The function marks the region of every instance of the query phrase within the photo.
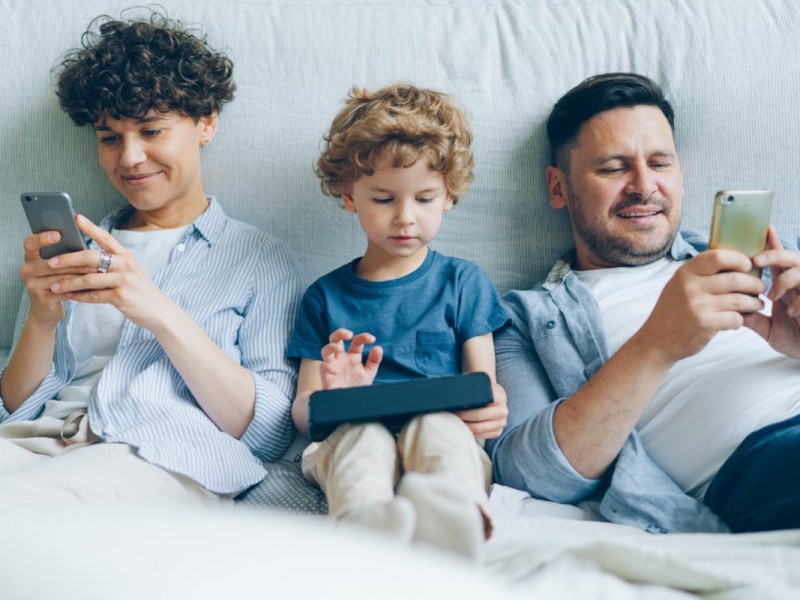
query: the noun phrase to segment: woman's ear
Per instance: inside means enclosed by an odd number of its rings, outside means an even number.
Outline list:
[[[214,111],[211,115],[199,117],[198,124],[200,127],[200,145],[204,146],[208,145],[215,135],[218,127],[218,113]]]

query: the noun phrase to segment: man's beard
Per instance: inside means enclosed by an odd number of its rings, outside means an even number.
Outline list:
[[[637,244],[628,237],[615,235],[606,229],[595,226],[586,216],[583,210],[584,202],[572,192],[572,187],[568,185],[568,203],[571,222],[576,233],[596,258],[612,266],[637,266],[651,263],[665,256],[669,253],[678,230],[678,223],[672,224],[661,240],[652,240],[651,244]],[[645,199],[635,193],[614,205],[610,213],[615,214],[627,208],[640,205],[653,205],[659,207],[665,216],[669,217],[673,205],[661,198],[652,198]]]

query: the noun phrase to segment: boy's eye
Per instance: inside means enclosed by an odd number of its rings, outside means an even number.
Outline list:
[[[424,203],[423,204],[432,202],[436,199],[433,197],[419,197],[415,200],[420,203]]]
[[[99,138],[99,143],[107,145],[115,143],[118,139],[119,138],[115,135],[104,135]]]
[[[372,198],[372,201],[378,204],[385,204],[390,202],[394,199],[391,197],[374,197],[376,198]]]
[[[163,130],[157,129],[148,129],[142,131],[142,135],[145,137],[154,137],[159,135],[162,131]]]

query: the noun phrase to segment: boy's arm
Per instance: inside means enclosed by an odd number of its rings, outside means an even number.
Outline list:
[[[375,337],[367,332],[354,335],[351,331],[341,328],[333,332],[329,338],[329,343],[321,349],[322,361],[306,358],[302,359],[299,372],[296,396],[292,408],[292,417],[296,427],[303,434],[307,434],[310,396],[314,392],[324,389],[344,388],[371,384],[375,377],[382,358],[382,349],[376,346],[371,349],[364,364],[362,357],[364,346],[375,342]],[[345,350],[344,341],[351,341],[349,348]]]
[[[323,362],[307,358],[303,358],[300,365],[298,377],[296,395],[292,405],[292,418],[294,423],[297,428],[303,435],[307,435],[308,424],[309,400],[312,393],[322,389],[322,383],[320,367]]]
[[[496,438],[501,434],[506,424],[508,413],[507,403],[505,390],[496,381],[495,356],[494,350],[493,333],[489,333],[471,338],[463,344],[462,353],[462,372],[466,373],[475,372],[484,372],[490,377],[493,393],[493,402],[482,408],[455,412],[466,424],[476,438],[485,439]]]

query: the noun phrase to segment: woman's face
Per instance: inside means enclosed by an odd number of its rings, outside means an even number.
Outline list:
[[[200,149],[214,137],[217,125],[217,115],[195,119],[174,111],[163,115],[151,110],[145,117],[138,119],[124,117],[118,120],[107,116],[95,125],[99,162],[114,185],[143,216],[148,215],[160,221],[169,221],[161,227],[181,225],[190,222],[207,207],[207,202],[202,187]]]

